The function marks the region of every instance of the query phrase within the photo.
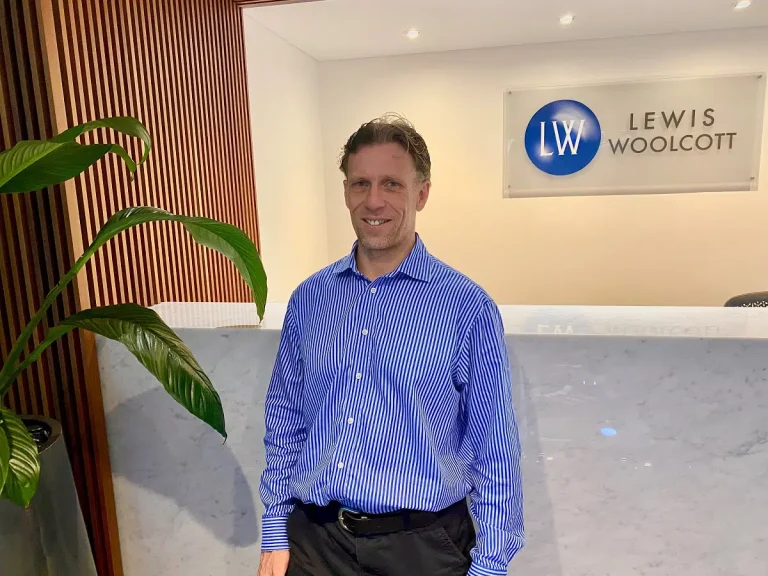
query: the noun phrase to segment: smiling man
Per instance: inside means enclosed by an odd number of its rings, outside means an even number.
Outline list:
[[[511,558],[524,546],[519,442],[512,406],[510,372],[499,310],[489,296],[473,282],[431,255],[416,232],[416,215],[425,207],[430,193],[431,161],[424,139],[401,117],[385,117],[362,125],[347,141],[341,161],[345,200],[358,239],[349,255],[301,283],[290,299],[266,405],[266,465],[260,490],[265,507],[259,576],[504,576]]]

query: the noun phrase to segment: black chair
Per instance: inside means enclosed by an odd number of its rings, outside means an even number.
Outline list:
[[[725,307],[768,307],[768,292],[756,292],[752,293],[749,293],[736,296],[730,299],[726,302]]]

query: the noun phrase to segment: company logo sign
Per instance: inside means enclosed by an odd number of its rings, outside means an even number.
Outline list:
[[[765,74],[734,75],[678,79],[665,79],[512,90],[507,90],[504,98],[503,193],[504,198],[636,194],[720,192],[758,190],[767,83]]]
[[[600,122],[592,110],[584,104],[575,100],[558,100],[545,105],[536,112],[529,122],[525,134],[525,149],[530,160],[541,171],[554,176],[566,176],[574,174],[586,168],[595,158],[600,148],[602,137]]]
[[[525,134],[525,149],[530,160],[541,171],[554,176],[567,176],[575,174],[588,166],[595,158],[600,148],[603,137],[599,120],[593,111],[584,104],[575,100],[558,100],[544,106],[536,112],[529,122]],[[691,133],[676,135],[674,131],[683,128],[694,129],[710,129],[716,124],[716,109],[698,110],[694,108],[690,110],[651,111],[638,116],[633,112],[628,115],[629,136],[617,138],[606,137],[606,141],[613,155],[679,152],[718,150],[732,150],[739,132]],[[654,130],[663,130],[670,134],[653,135]]]

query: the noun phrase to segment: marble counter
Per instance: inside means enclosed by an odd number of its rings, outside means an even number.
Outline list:
[[[768,358],[768,311],[749,309],[502,307],[514,380],[515,404],[524,452],[523,466],[528,544],[511,565],[510,574],[533,576],[762,576],[768,574]],[[263,400],[275,356],[284,307],[270,305],[263,327],[254,329],[255,315],[250,305],[163,304],[156,309],[188,344],[222,396],[229,434],[227,443],[173,402],[146,371],[117,343],[98,339],[99,359],[126,576],[256,575],[260,546],[258,482],[263,465]]]
[[[768,338],[768,310],[759,308],[669,307],[601,307],[579,306],[499,306],[506,330],[509,335],[532,334],[635,336],[659,337]],[[269,304],[260,326],[254,305],[243,303],[163,303],[154,308],[172,328],[194,328],[259,327],[263,329],[281,330],[286,304]]]

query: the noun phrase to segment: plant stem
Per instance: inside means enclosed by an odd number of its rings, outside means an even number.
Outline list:
[[[15,380],[14,376],[14,366],[19,359],[29,339],[40,322],[45,316],[48,309],[69,281],[66,275],[49,293],[38,311],[32,318],[21,333],[6,359],[0,372],[0,398],[5,394]]]
[[[28,355],[18,364],[10,375],[10,382],[14,381],[30,366],[39,359],[48,347],[61,337],[74,329],[74,326],[55,326],[50,328],[46,334],[46,338]]]
[[[0,370],[0,400],[6,394],[18,375],[15,367],[35,329],[45,316],[47,311],[56,299],[98,249],[100,247],[94,243],[88,248],[69,271],[47,295],[40,308],[22,331]],[[43,351],[35,349],[35,353],[39,356]],[[46,347],[53,343],[48,342]]]

